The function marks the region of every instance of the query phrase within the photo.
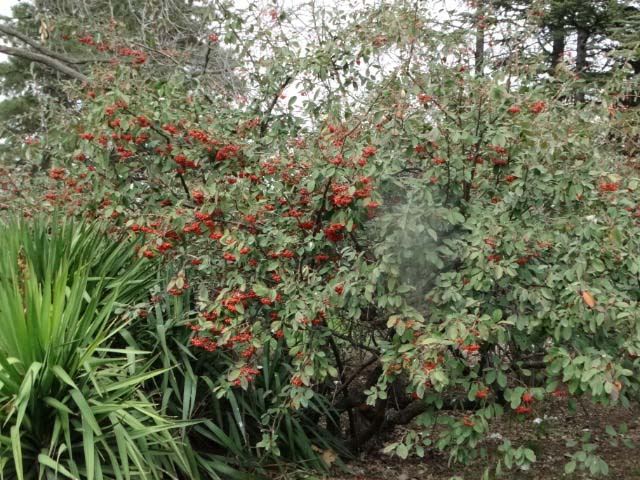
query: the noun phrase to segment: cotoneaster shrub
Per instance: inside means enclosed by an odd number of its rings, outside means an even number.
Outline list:
[[[494,418],[504,415],[530,417],[547,397],[584,397],[607,406],[637,399],[638,311],[638,176],[632,144],[638,134],[637,111],[622,107],[628,84],[616,75],[586,102],[574,102],[574,93],[584,86],[562,68],[547,82],[530,63],[475,71],[462,34],[435,29],[428,18],[398,6],[334,15],[335,41],[309,44],[259,29],[243,37],[243,18],[224,9],[220,24],[226,35],[214,39],[241,53],[265,47],[260,63],[247,56],[247,97],[204,90],[189,72],[155,82],[142,57],[94,70],[91,84],[74,92],[82,106],[76,115],[62,118],[60,131],[28,149],[36,158],[45,148],[56,153],[46,192],[30,191],[42,210],[64,210],[71,216],[108,218],[114,230],[143,242],[137,255],[166,264],[174,273],[140,309],[143,316],[157,304],[191,293],[183,327],[192,331],[188,347],[223,367],[208,386],[220,399],[253,394],[265,371],[265,352],[278,352],[288,378],[275,397],[280,407],[261,412],[260,441],[250,446],[278,454],[283,437],[272,427],[292,412],[309,413],[314,402],[328,403],[346,419],[333,433],[355,451],[373,437],[414,420],[414,430],[387,448],[402,457],[432,448],[449,452],[453,460],[466,461],[487,453],[480,445]],[[536,455],[522,445],[503,445],[505,464],[529,467]],[[123,39],[101,38],[117,55]],[[286,27],[287,17],[275,15],[272,22]]]

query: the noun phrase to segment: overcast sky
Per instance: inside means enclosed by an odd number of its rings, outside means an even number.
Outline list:
[[[12,6],[19,2],[16,0],[0,0],[0,15],[9,16],[11,12],[11,6]]]
[[[19,0],[0,0],[0,15],[9,16],[10,16],[11,12],[11,7],[19,2],[17,1]],[[0,61],[4,60],[5,56],[2,54],[0,54]]]
[[[0,0],[0,15],[9,16],[10,16],[11,12],[11,7],[17,3],[18,3],[18,0]],[[5,60],[5,56],[4,54],[0,54],[0,61],[4,61]],[[0,99],[1,101],[4,97],[0,95]],[[2,41],[0,38],[0,42]]]

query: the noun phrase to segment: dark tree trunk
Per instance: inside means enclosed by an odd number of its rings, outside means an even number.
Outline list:
[[[587,66],[587,43],[590,35],[588,30],[579,29],[577,32],[576,64],[576,71],[579,73],[583,72]]]
[[[576,73],[582,77],[587,67],[587,45],[590,34],[588,30],[578,29],[577,34],[576,59]],[[584,102],[585,98],[585,93],[581,88],[576,93],[576,101],[580,102]]]
[[[483,71],[485,51],[485,40],[484,29],[485,23],[483,17],[485,0],[478,0],[476,12],[476,27],[475,50],[475,54],[474,58],[475,62],[475,73],[479,76],[481,76]]]
[[[566,41],[565,32],[561,29],[556,30],[552,30],[552,37],[553,41],[550,61],[551,73],[553,74],[563,57],[565,50]]]

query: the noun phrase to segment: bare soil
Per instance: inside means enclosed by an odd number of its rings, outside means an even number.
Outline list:
[[[623,480],[640,480],[640,406],[607,408],[592,405],[586,401],[580,402],[575,410],[570,410],[566,399],[559,398],[539,406],[527,417],[518,419],[514,416],[507,416],[492,425],[492,431],[484,445],[489,452],[494,452],[503,439],[508,439],[516,446],[524,445],[534,450],[538,459],[530,471],[506,471],[501,479],[526,480],[584,479],[598,478],[579,470],[571,474],[565,474],[564,467],[568,460],[567,456],[580,450],[580,440],[586,432],[592,434],[589,442],[598,446],[594,453],[606,461],[609,467],[608,479]],[[285,475],[282,479],[367,480],[479,480],[490,461],[478,460],[467,466],[448,465],[447,455],[433,453],[427,454],[426,458],[410,457],[406,461],[380,453],[382,449],[377,446],[356,459],[346,462],[347,472],[335,467],[333,475],[325,477],[298,472]],[[624,445],[620,438],[614,438],[605,431],[608,424],[618,430],[623,422],[628,428],[626,438],[632,442],[631,446]],[[576,440],[579,445],[572,447],[566,446],[569,440]],[[396,435],[403,435],[400,430]]]

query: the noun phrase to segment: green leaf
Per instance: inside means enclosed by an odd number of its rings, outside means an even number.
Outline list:
[[[87,480],[93,480],[95,477],[96,464],[95,463],[95,447],[94,442],[93,427],[89,424],[91,420],[83,415],[82,420],[82,432],[83,436],[82,438],[84,458],[86,465],[86,470]]]
[[[85,398],[80,391],[76,390],[72,390],[70,394],[76,405],[80,411],[81,418],[83,419],[83,428],[85,425],[88,427],[97,435],[102,435],[99,425],[94,416],[92,411],[87,402]]]
[[[14,462],[16,473],[18,480],[24,480],[23,462],[22,451],[22,445],[19,427],[15,425],[10,428],[10,436]]]
[[[575,461],[573,460],[565,464],[564,470],[565,474],[572,474],[576,469],[577,465]]]
[[[59,473],[70,479],[76,480],[78,477],[74,475],[62,465],[54,460],[50,457],[44,454],[38,454],[38,462],[42,465],[52,470],[55,474]]]
[[[54,374],[61,380],[69,386],[77,390],[77,387],[71,378],[63,368],[57,365],[56,365],[51,368],[51,369]]]
[[[529,449],[525,449],[524,452],[525,457],[531,462],[535,462],[536,460],[536,456],[533,450]]]
[[[398,456],[403,459],[406,459],[408,456],[408,452],[409,454],[408,448],[403,443],[399,444],[395,451]]]

